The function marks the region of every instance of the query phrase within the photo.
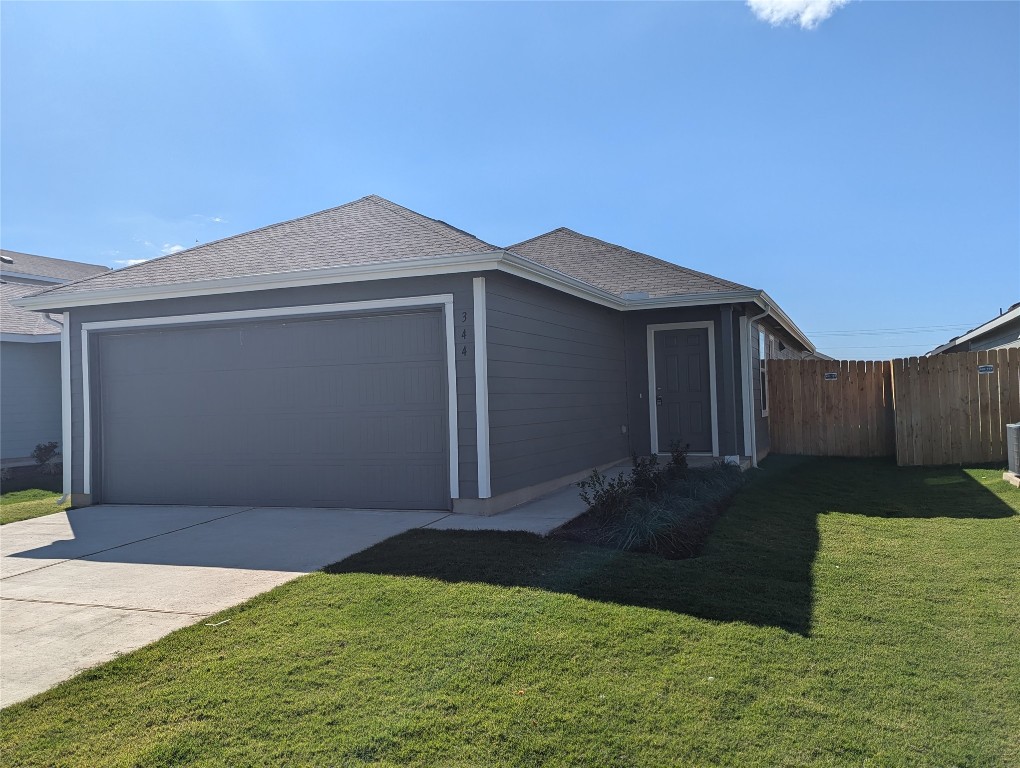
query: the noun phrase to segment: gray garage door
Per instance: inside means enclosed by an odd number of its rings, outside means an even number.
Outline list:
[[[100,457],[98,497],[105,503],[123,503],[448,509],[450,503],[444,326],[439,310],[398,314],[264,322],[97,334],[95,338],[100,395],[96,454]]]

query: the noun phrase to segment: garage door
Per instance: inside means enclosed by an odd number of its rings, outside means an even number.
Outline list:
[[[100,457],[98,497],[107,503],[354,507],[447,509],[450,502],[444,325],[439,310],[397,314],[293,320],[95,334],[99,396],[95,453]]]

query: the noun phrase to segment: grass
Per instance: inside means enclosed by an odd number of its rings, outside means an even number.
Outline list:
[[[58,506],[55,502],[62,494],[38,489],[21,490],[0,495],[0,525],[21,521],[50,514],[67,509],[69,502]]]
[[[1020,495],[993,470],[899,469],[886,462],[773,458],[720,520],[701,558],[677,561],[512,533],[414,531],[390,540],[325,571],[300,578],[234,609],[83,674],[3,713],[0,764],[7,766],[327,765],[506,766],[1015,766],[1020,764],[1020,547]]]

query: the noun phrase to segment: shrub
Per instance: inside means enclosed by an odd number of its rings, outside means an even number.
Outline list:
[[[61,463],[53,460],[60,455],[58,454],[58,442],[52,441],[50,442],[37,444],[32,453],[34,459],[40,472],[47,475],[58,474],[61,470]]]
[[[605,520],[619,515],[624,510],[632,495],[632,485],[629,477],[621,474],[613,480],[594,468],[588,478],[577,483],[581,490],[579,496],[588,507],[590,513],[600,520]]]
[[[622,550],[652,552],[672,557],[687,557],[695,555],[708,535],[720,508],[718,504],[744,482],[745,477],[738,467],[719,464],[707,469],[690,470],[686,466],[686,447],[675,451],[676,459],[661,468],[655,460],[634,457],[634,465],[629,475],[621,475],[613,482],[594,469],[588,480],[577,483],[582,489],[581,497],[589,507],[589,513],[596,523],[594,538],[600,544]]]
[[[662,482],[662,468],[658,466],[658,457],[654,455],[647,457],[639,457],[635,452],[632,456],[632,469],[630,475],[630,484],[635,494],[641,497],[651,497],[657,494]]]

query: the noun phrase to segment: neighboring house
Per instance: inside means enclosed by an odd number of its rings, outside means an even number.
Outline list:
[[[0,459],[5,467],[32,464],[31,453],[37,444],[61,440],[60,316],[35,312],[16,306],[11,302],[34,293],[45,287],[76,280],[110,270],[104,267],[3,250],[0,254]]]
[[[1008,348],[1020,348],[1020,301],[995,318],[971,330],[928,352],[927,356],[949,353],[990,350]]]
[[[812,344],[766,293],[563,229],[503,249],[378,197],[369,196],[346,205],[183,251],[22,299],[22,307],[68,314],[71,459],[64,478],[75,503],[223,504],[438,509],[492,514],[638,453],[666,452],[673,441],[689,444],[692,452],[750,462],[768,452],[768,422],[761,402],[760,337],[798,353],[813,353]]]

